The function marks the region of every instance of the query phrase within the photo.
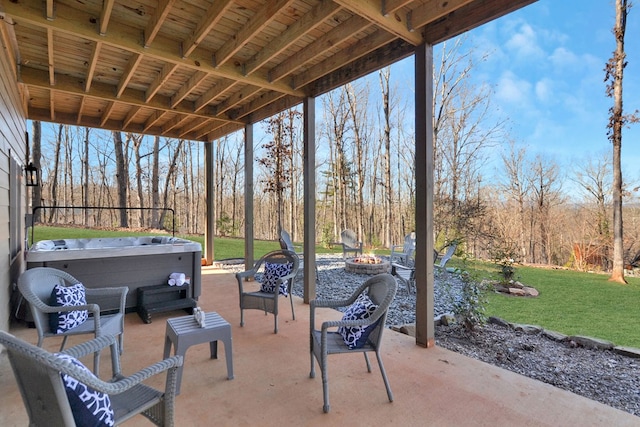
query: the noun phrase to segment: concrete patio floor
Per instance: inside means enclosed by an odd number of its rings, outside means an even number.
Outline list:
[[[234,379],[228,381],[222,343],[218,350],[219,359],[209,359],[209,346],[204,344],[191,347],[186,354],[181,393],[177,399],[175,425],[269,426],[371,425],[440,426],[639,426],[640,418],[557,388],[438,347],[427,349],[416,346],[414,338],[389,330],[385,332],[383,358],[394,395],[394,402],[389,403],[374,356],[372,363],[372,374],[367,373],[362,354],[338,355],[329,358],[330,414],[322,413],[322,387],[319,368],[315,379],[309,379],[309,306],[295,297],[296,321],[292,320],[288,300],[282,301],[278,335],[273,333],[273,317],[254,310],[245,311],[245,327],[239,327],[238,288],[233,274],[203,266],[203,294],[198,304],[206,311],[216,311],[232,324]],[[123,372],[129,374],[162,358],[167,318],[186,315],[181,311],[153,315],[151,324],[144,324],[135,312],[126,316],[124,353],[122,358]],[[29,423],[5,353],[0,358],[0,426],[23,426]],[[15,323],[10,332],[32,343],[36,343],[36,331]],[[132,426],[152,425],[139,415],[124,425]],[[101,373],[105,376],[109,371],[108,352],[104,352]],[[340,312],[324,311],[321,320],[340,318]],[[44,346],[56,352],[59,341],[47,339]],[[164,388],[163,375],[149,382],[153,387]]]

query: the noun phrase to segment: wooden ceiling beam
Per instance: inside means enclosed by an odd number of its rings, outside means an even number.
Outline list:
[[[80,126],[80,125],[82,121],[83,115],[82,116],[84,106],[86,99],[86,97],[82,96],[80,102],[77,115],[76,125]]]
[[[169,99],[166,97],[157,96],[151,101],[146,101],[144,97],[144,92],[131,89],[126,90],[119,99],[115,97],[115,90],[114,86],[99,82],[95,82],[89,92],[84,92],[83,88],[78,85],[77,79],[69,76],[57,74],[56,78],[58,82],[53,90],[63,93],[76,96],[86,96],[96,100],[113,101],[143,108],[147,108],[161,111],[188,114],[200,117],[210,118],[210,112],[200,113],[195,113],[192,108],[187,108],[181,105],[171,109]],[[23,84],[36,88],[43,89],[52,90],[48,83],[45,72],[31,68],[23,66],[21,76]],[[220,120],[227,121],[231,119],[222,114],[218,114],[215,118]]]
[[[102,127],[108,120],[115,106],[115,101],[108,101],[105,109],[100,121],[100,126]]]
[[[49,81],[49,85],[54,86],[55,84],[55,75],[54,52],[53,30],[47,28],[47,51],[48,61]]]
[[[185,68],[207,72],[213,76],[237,80],[241,83],[258,86],[264,89],[277,91],[298,96],[305,95],[292,89],[289,85],[281,83],[273,83],[267,80],[266,74],[254,73],[249,76],[244,76],[239,67],[232,65],[213,66],[210,53],[194,55],[188,60],[181,58],[178,53],[171,49],[172,44],[166,40],[156,43],[145,49],[139,41],[140,36],[133,28],[125,26],[116,22],[111,22],[108,34],[101,36],[96,33],[90,22],[91,16],[83,11],[66,7],[64,11],[58,10],[59,17],[54,21],[47,21],[38,8],[39,0],[21,0],[19,5],[9,2],[4,3],[5,7],[5,13],[13,17],[17,21],[45,29],[51,28],[62,33],[71,35],[95,42],[101,42],[106,45],[133,53],[138,53],[156,61],[173,63]]]
[[[136,69],[142,60],[143,56],[140,54],[134,54],[130,58],[125,69],[124,69],[122,77],[121,77],[116,90],[116,97],[119,98],[127,87],[136,70]]]
[[[167,111],[163,111],[157,110],[148,118],[143,127],[143,132],[148,132],[151,127],[152,127],[162,119],[162,117],[168,113]]]
[[[160,0],[154,14],[150,17],[144,32],[144,37],[143,45],[145,48],[149,47],[154,40],[172,8],[176,0]]]
[[[114,4],[116,0],[103,0],[103,7],[100,19],[99,35],[104,35],[106,34]]]
[[[20,52],[19,49],[13,21],[9,16],[5,16],[0,13],[0,15],[4,18],[0,24],[0,35],[3,41],[3,45],[6,47],[6,51],[9,57],[10,63],[10,68],[13,74],[14,80],[18,81],[18,67],[21,62]]]
[[[244,64],[244,72],[247,76],[287,48],[305,34],[312,30],[339,11],[342,8],[331,0],[323,0],[308,13],[291,25],[276,39],[272,41]]]
[[[227,79],[220,83],[217,83],[209,89],[195,102],[194,107],[194,111],[198,112],[205,107],[216,98],[222,97],[232,88],[238,83],[234,81]]]
[[[178,69],[178,65],[171,63],[166,63],[158,75],[154,80],[149,86],[145,92],[145,99],[148,101],[152,99],[156,94],[161,87],[168,81],[174,72]]]
[[[253,86],[247,86],[238,92],[237,92],[223,102],[218,105],[215,110],[217,115],[224,114],[235,106],[242,101],[250,97],[261,90],[261,88]]]
[[[225,12],[230,8],[233,3],[233,0],[217,0],[208,9],[205,15],[189,38],[182,43],[182,57],[186,58],[191,55],[200,42],[204,39],[219,22],[222,18]]]
[[[461,34],[472,29],[533,3],[538,0],[485,0],[483,1],[474,1],[449,13],[441,19],[426,25],[422,30],[426,41],[431,44],[436,44]]]
[[[162,133],[168,133],[172,131],[174,129],[181,126],[185,122],[189,120],[193,119],[193,117],[186,115],[177,115],[162,126]]]
[[[125,118],[123,122],[123,128],[125,129],[129,127],[129,126],[132,122],[137,114],[141,109],[141,107],[136,106],[132,106],[134,107],[131,107]]]
[[[276,0],[269,2],[254,15],[249,20],[245,25],[241,26],[240,30],[217,51],[214,54],[214,65],[217,67],[224,64],[248,42],[252,38],[266,27],[282,10],[290,5],[295,0]]]
[[[382,8],[382,13],[384,16],[388,16],[392,13],[414,1],[415,0],[382,0],[381,4]]]
[[[435,21],[443,17],[461,7],[473,2],[473,0],[449,0],[445,1],[435,1],[426,3],[412,10],[411,15],[412,21],[416,28],[420,28],[427,24]]]
[[[392,17],[383,15],[383,0],[333,0],[337,3],[356,14],[366,18],[373,24],[390,33],[416,46],[423,44],[423,39],[421,34],[413,31],[411,24],[407,19],[407,15],[400,13],[394,13]]]
[[[84,91],[89,93],[93,79],[93,77],[97,64],[102,44],[99,42],[95,42],[93,48],[90,60],[89,61],[86,76]]]
[[[278,100],[284,95],[272,92],[265,92],[255,99],[239,108],[235,110],[229,112],[230,117],[232,117],[237,120],[244,118],[264,107]],[[302,100],[300,98],[300,103]]]
[[[54,0],[46,0],[45,9],[45,15],[48,20],[52,20],[55,19],[54,15],[55,11],[54,6]]]
[[[414,54],[415,50],[414,46],[400,39],[395,40],[371,52],[367,55],[354,60],[337,70],[314,81],[304,88],[307,93],[311,96],[317,97],[334,89],[371,73],[384,67],[392,64],[400,59],[408,57]]]
[[[184,125],[182,129],[178,130],[178,137],[181,139],[185,139],[185,136],[193,133],[194,129],[198,128],[209,121],[206,119],[200,118],[196,118],[189,123],[185,127]]]
[[[180,89],[171,97],[171,107],[174,108],[193,90],[208,77],[208,73],[201,71],[196,71],[189,79],[186,83],[182,85]]]
[[[361,40],[356,44],[344,49],[320,63],[315,65],[302,73],[294,76],[292,86],[298,89],[338,69],[360,57],[364,56],[373,51],[393,41],[396,38],[391,34],[383,30],[379,30]]]
[[[299,52],[289,58],[270,70],[268,74],[271,81],[276,82],[289,75],[308,62],[330,49],[334,48],[345,40],[368,27],[372,24],[365,19],[358,16],[353,16],[334,28],[323,36],[319,38]]]
[[[55,92],[53,91],[49,91],[49,109],[50,121],[55,121],[56,116],[55,107]]]

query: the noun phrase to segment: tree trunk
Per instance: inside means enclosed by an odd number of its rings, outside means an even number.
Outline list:
[[[112,133],[113,137],[116,162],[116,179],[118,191],[118,200],[119,208],[124,208],[127,206],[127,184],[129,179],[125,162],[122,135],[120,131],[113,131]],[[119,209],[120,222],[120,227],[127,228],[128,226],[128,222],[127,211],[124,209]]]
[[[626,27],[626,19],[628,8],[627,0],[616,0],[615,4],[616,10],[616,22],[614,28],[614,33],[616,40],[616,49],[608,65],[612,68],[607,70],[607,74],[612,80],[609,94],[613,97],[614,102],[609,123],[610,131],[610,137],[613,147],[613,227],[614,231],[613,252],[613,264],[612,273],[609,280],[620,283],[627,283],[624,276],[623,230],[622,207],[622,183],[621,160],[622,129],[625,119],[623,115],[623,72],[625,65],[624,39]]]
[[[32,149],[31,158],[34,166],[40,171],[42,171],[41,164],[41,121],[32,121],[33,132]],[[41,205],[42,193],[42,177],[40,177],[40,185],[32,187],[31,200],[31,204],[32,208]],[[41,210],[35,211],[33,219],[34,223],[40,222]]]

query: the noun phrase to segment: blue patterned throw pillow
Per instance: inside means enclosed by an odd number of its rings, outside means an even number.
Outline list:
[[[270,293],[275,293],[275,289],[278,279],[291,273],[292,267],[292,263],[271,263],[265,262],[264,267],[264,273],[261,285],[261,292]],[[288,296],[287,281],[280,284],[279,291],[280,295]]]
[[[72,377],[61,372],[61,376],[73,415],[76,425],[86,427],[99,427],[114,426],[114,414],[108,394],[97,391]],[[62,359],[72,363],[91,375],[93,375],[82,363],[73,357],[68,355],[59,353],[57,356]]]
[[[61,306],[75,306],[86,305],[85,289],[82,284],[78,284],[70,286],[55,285],[51,293],[49,305],[56,307]],[[85,322],[88,318],[88,310],[73,310],[75,311],[50,313],[49,317],[50,325],[50,330],[55,333],[63,333]]]
[[[370,334],[378,324],[379,320],[369,326],[339,327],[338,331],[342,336],[349,349],[358,349],[364,346]],[[377,308],[378,306],[372,302],[370,298],[365,294],[361,294],[352,305],[348,307],[341,320],[359,320],[369,318]]]

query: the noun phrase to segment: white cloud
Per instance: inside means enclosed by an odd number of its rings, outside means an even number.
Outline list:
[[[521,105],[522,106],[528,104],[531,97],[532,86],[528,81],[518,78],[512,71],[505,71],[500,77],[496,86],[496,96],[499,101],[511,104]]]
[[[533,27],[527,23],[523,23],[511,37],[504,43],[509,51],[518,58],[525,59],[529,61],[544,58],[544,52],[538,42],[537,34]]]
[[[538,101],[547,103],[554,101],[554,84],[552,80],[547,78],[545,78],[535,83],[535,93]]]

